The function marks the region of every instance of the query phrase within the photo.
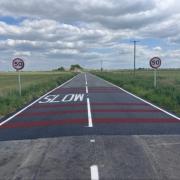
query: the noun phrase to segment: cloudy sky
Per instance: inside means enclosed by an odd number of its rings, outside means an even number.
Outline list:
[[[16,57],[20,57],[24,59],[26,64],[25,70],[47,70],[56,68],[60,66],[68,67],[72,64],[79,64],[86,68],[100,68],[101,60],[103,61],[103,67],[107,69],[133,68],[133,47],[132,40],[138,40],[137,53],[137,67],[149,67],[149,59],[154,56],[160,56],[162,60],[162,68],[173,67],[180,67],[180,2],[177,0],[15,0],[0,0],[0,71],[5,70],[12,70],[11,63],[12,59]]]

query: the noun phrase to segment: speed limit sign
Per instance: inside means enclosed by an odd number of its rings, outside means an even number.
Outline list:
[[[14,69],[19,70],[23,69],[24,67],[24,61],[23,60],[19,58],[16,58],[12,61],[12,65]]]
[[[23,60],[19,58],[15,58],[14,60],[13,58],[12,64],[13,68],[17,70],[18,74],[19,89],[19,93],[21,97],[21,82],[20,69],[21,71],[24,67],[24,61]]]
[[[158,57],[153,57],[150,61],[150,66],[155,69],[158,69],[161,65],[161,59]]]
[[[161,59],[158,57],[152,57],[154,58],[150,59],[150,65],[154,70],[154,86],[156,89],[157,85],[157,70],[161,65]]]

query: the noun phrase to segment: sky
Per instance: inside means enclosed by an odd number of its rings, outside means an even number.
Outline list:
[[[24,59],[25,63],[25,70],[51,70],[63,66],[67,68],[72,64],[79,64],[85,68],[92,68],[99,69],[102,61],[104,69],[129,69],[133,68],[133,40],[137,40],[137,68],[149,68],[149,60],[155,56],[159,56],[162,60],[162,68],[180,68],[180,1],[176,0],[15,0],[0,0],[0,71],[12,71],[12,60],[17,57]]]

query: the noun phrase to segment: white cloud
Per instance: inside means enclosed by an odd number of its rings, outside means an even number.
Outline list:
[[[31,52],[27,51],[21,51],[23,52],[19,51],[16,51],[14,52],[14,56],[26,57],[25,58],[29,56],[31,56]]]
[[[161,47],[157,46],[152,49],[156,51],[161,51],[163,49]]]
[[[180,41],[180,27],[179,23],[180,19],[179,7],[180,3],[176,0],[151,0],[147,1],[141,0],[123,0],[119,1],[115,0],[60,0],[31,0],[27,1],[17,0],[0,0],[0,15],[24,19],[17,24],[11,24],[5,21],[0,21],[0,45],[1,57],[0,61],[6,61],[9,63],[14,56],[23,56],[29,63],[27,69],[42,69],[48,69],[59,66],[60,61],[61,65],[68,66],[73,63],[80,63],[86,67],[98,67],[99,61],[103,59],[105,68],[129,68],[133,67],[132,59],[133,57],[133,46],[130,42],[131,39],[137,38],[141,41],[137,47],[137,59],[139,59],[139,66],[145,67],[149,66],[148,62],[150,57],[157,55],[165,59],[170,59],[174,63],[174,67],[180,67],[178,50]],[[144,45],[143,41],[150,39],[149,45]],[[153,39],[159,40],[157,44],[152,43]],[[4,69],[8,66],[4,66],[4,68],[0,67],[0,70]],[[168,50],[167,46],[171,47]]]

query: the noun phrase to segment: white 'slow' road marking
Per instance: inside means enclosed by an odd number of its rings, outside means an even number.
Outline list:
[[[36,100],[27,106],[25,107],[21,110],[16,113],[12,116],[11,116],[5,120],[0,123],[0,127],[1,126],[8,122],[15,117],[27,109],[40,100],[45,97],[49,94],[56,90],[57,89],[63,86],[71,81],[76,77],[80,75],[79,74],[73,77],[73,78],[69,80],[57,87],[47,93]]]
[[[92,165],[90,168],[91,176],[91,180],[99,180],[99,176],[98,167],[97,165]]]
[[[90,101],[88,97],[87,100],[87,104],[88,118],[88,127],[93,127],[92,117],[91,110]]]

